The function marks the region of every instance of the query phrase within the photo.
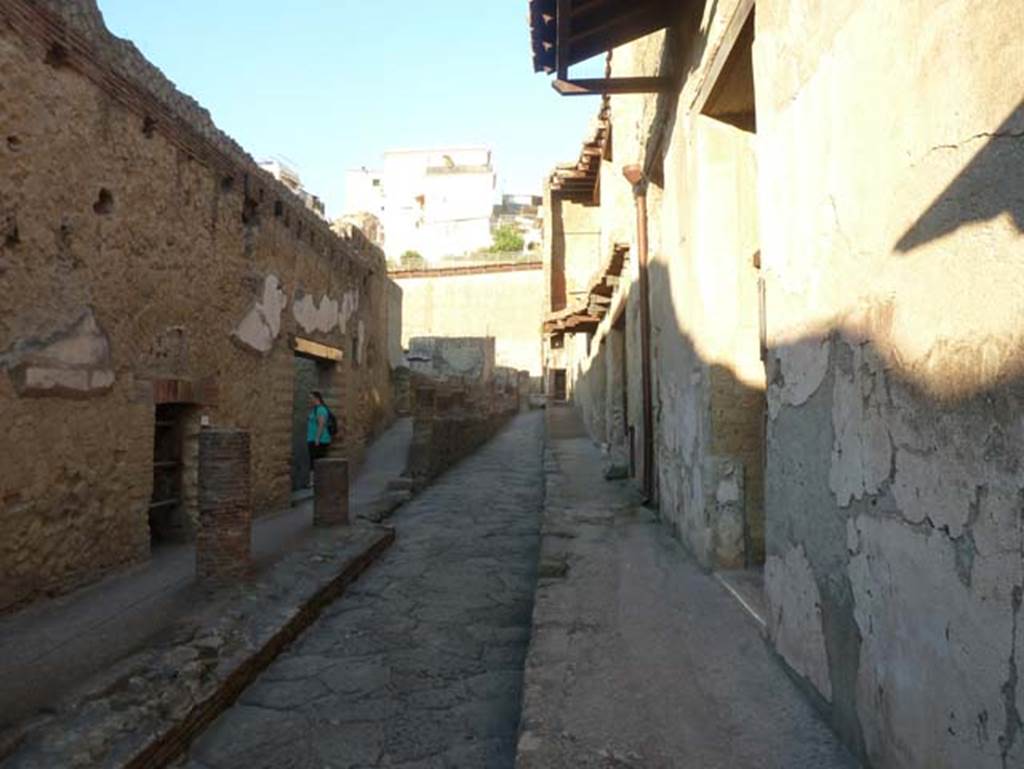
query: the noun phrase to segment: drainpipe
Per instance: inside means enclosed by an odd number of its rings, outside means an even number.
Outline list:
[[[623,175],[633,187],[636,202],[637,222],[637,236],[641,321],[641,364],[643,420],[643,445],[642,450],[643,472],[642,486],[646,503],[654,500],[653,456],[653,408],[651,364],[651,328],[648,265],[648,228],[646,198],[647,181],[640,165],[628,165],[623,168]]]

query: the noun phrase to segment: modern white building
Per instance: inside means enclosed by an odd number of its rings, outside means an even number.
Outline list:
[[[313,211],[323,218],[326,218],[325,205],[319,197],[311,193],[303,187],[299,173],[289,161],[281,156],[270,159],[260,161],[259,166],[268,172],[291,189],[303,202],[307,208]]]
[[[382,172],[361,169],[348,172],[346,180],[346,214],[369,212],[378,216],[383,226],[384,248],[388,258],[397,261],[408,251],[418,252],[427,262],[433,263],[488,248],[491,243],[491,220],[496,181],[490,148],[464,147],[423,150],[395,150],[384,153]]]

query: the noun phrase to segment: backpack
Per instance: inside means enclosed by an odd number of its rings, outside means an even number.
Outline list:
[[[326,426],[329,436],[334,437],[338,431],[338,422],[333,412],[328,407],[327,411],[328,415],[327,416]]]

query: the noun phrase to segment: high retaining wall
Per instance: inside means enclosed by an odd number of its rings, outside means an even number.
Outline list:
[[[540,333],[544,295],[543,274],[541,263],[516,264],[427,270],[392,273],[392,277],[403,291],[402,322],[402,345],[407,348],[411,338],[421,336],[446,337],[495,337],[497,365],[529,371],[534,378],[541,375],[541,340]]]
[[[295,337],[327,346],[306,348],[318,361],[318,382],[341,421],[338,451],[357,460],[368,437],[390,417],[384,256],[354,230],[340,237],[215,127],[204,110],[177,90],[128,43],[109,35],[93,2],[9,0],[0,5],[0,124],[4,126],[0,175],[0,425],[0,609],[81,583],[120,565],[146,558],[150,547],[149,507],[154,493],[154,441],[165,420],[182,443],[179,528],[187,529],[195,504],[195,438],[201,420],[252,432],[253,498],[258,511],[289,504],[293,400],[307,395],[295,390]]]

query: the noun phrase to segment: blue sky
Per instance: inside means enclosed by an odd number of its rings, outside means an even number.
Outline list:
[[[230,134],[257,159],[280,154],[294,162],[306,187],[326,200],[329,216],[339,216],[343,207],[345,169],[378,165],[383,151],[393,148],[477,144],[494,148],[499,188],[509,192],[540,192],[542,176],[557,162],[575,159],[588,124],[599,105],[596,97],[560,97],[550,88],[550,77],[532,71],[525,0],[162,0],[98,0],[110,31],[130,40],[180,88],[207,108],[220,128]],[[600,59],[573,73],[593,76],[604,70]]]

